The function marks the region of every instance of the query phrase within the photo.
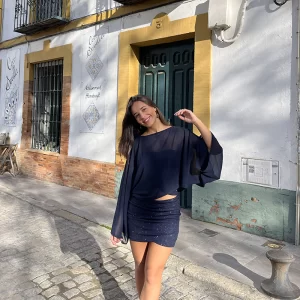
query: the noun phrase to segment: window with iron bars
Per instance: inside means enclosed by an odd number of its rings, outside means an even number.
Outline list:
[[[57,60],[35,64],[34,65],[33,100],[32,113],[32,148],[59,153],[60,149],[61,120],[62,102],[63,71],[63,60]]]

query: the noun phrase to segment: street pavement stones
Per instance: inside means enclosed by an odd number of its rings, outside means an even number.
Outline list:
[[[109,230],[85,219],[50,205],[38,205],[27,196],[24,199],[18,195],[9,194],[4,191],[0,191],[0,271],[0,300],[64,300],[68,299],[77,300],[85,299],[98,300],[123,300],[127,299],[138,300],[138,296],[135,288],[133,258],[128,245],[122,245],[114,248],[109,241]],[[225,300],[252,299],[259,300],[272,299],[263,295],[253,288],[223,277],[219,275],[212,275],[208,270],[200,269],[189,262],[172,255],[169,260],[164,272],[163,277],[161,300],[200,300],[219,299]],[[191,276],[196,272],[198,276]]]

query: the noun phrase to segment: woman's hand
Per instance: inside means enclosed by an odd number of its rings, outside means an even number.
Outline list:
[[[191,123],[196,126],[205,142],[207,146],[209,151],[210,151],[212,140],[212,135],[210,131],[200,119],[196,117],[196,115],[190,110],[186,109],[182,109],[173,114],[182,120],[188,123]]]
[[[113,245],[115,246],[120,242],[120,238],[119,240],[118,238],[111,235],[111,238],[110,239]]]
[[[186,109],[182,109],[178,111],[174,114],[174,115],[178,117],[180,119],[188,123],[190,123],[195,124],[197,120],[199,120],[196,116],[191,110]]]

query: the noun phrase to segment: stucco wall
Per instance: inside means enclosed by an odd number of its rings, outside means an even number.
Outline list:
[[[212,129],[220,139],[224,149],[224,167],[222,175],[222,179],[231,181],[240,182],[241,178],[241,157],[245,157],[272,160],[278,160],[280,164],[280,188],[291,190],[295,190],[296,184],[296,107],[297,103],[295,78],[296,74],[292,65],[296,65],[296,54],[294,45],[296,29],[292,30],[292,0],[279,9],[269,1],[251,1],[246,11],[245,26],[243,32],[239,39],[233,44],[222,44],[213,39],[212,104],[211,114],[212,118]]]
[[[15,11],[15,1],[9,0],[3,0],[3,11],[6,13],[3,13],[3,24],[2,37],[2,41],[3,41],[15,38],[16,37],[21,36],[21,34],[14,32]]]
[[[202,221],[209,222],[258,235],[272,238],[289,242],[294,242],[295,238],[295,192],[286,190],[278,190],[270,188],[224,181],[219,181],[208,185],[204,189],[194,185],[193,190],[192,217]]]
[[[6,61],[8,52],[13,49],[1,50],[0,53],[0,60],[2,60],[1,81],[1,85],[0,108],[0,132],[10,132],[10,138],[12,143],[20,143],[21,139],[22,115],[23,103],[22,99],[24,83],[24,57],[28,50],[27,45],[23,45],[15,48],[20,50],[20,63],[19,70],[20,78],[18,90],[19,96],[19,100],[17,105],[16,118],[16,126],[10,127],[4,125],[4,113],[6,97],[6,87],[7,81],[5,69]]]
[[[76,0],[72,0],[71,5],[71,20],[76,19],[81,17],[98,13],[106,10],[113,9],[122,5],[120,3],[110,0],[98,0],[88,1]]]
[[[86,63],[85,54],[83,49],[83,44],[88,42],[90,36],[94,36],[100,29],[95,27],[91,27],[81,31],[77,31],[71,34],[66,34],[52,38],[51,47],[59,46],[65,43],[73,43],[73,70],[72,83],[71,106],[70,134],[69,147],[69,156],[73,156],[83,158],[113,163],[115,160],[115,141],[116,123],[117,95],[117,69],[118,63],[117,59],[118,53],[118,31],[113,30],[115,25],[121,22],[119,20],[112,22],[107,26],[108,32],[105,36],[110,45],[102,45],[98,46],[97,51],[103,51],[103,57],[106,58],[106,64],[101,71],[101,76],[105,77],[105,86],[98,101],[104,101],[105,105],[105,112],[99,112],[102,114],[104,113],[105,120],[103,133],[92,133],[82,132],[80,124],[80,118],[82,118],[82,110],[80,107],[82,99],[82,92],[84,85],[82,75],[82,69],[86,67]]]
[[[294,80],[295,49],[292,36],[292,5],[291,0],[278,10],[269,0],[251,1],[247,9],[245,27],[241,36],[234,44],[220,44],[213,36],[211,107],[211,128],[224,148],[224,165],[222,179],[228,181],[241,182],[241,157],[279,160],[280,166],[280,189],[295,190],[296,184],[296,131],[295,126],[296,88]],[[106,53],[107,67],[103,76],[108,77],[105,95],[105,120],[104,133],[82,133],[79,127],[80,110],[81,70],[85,67],[81,56],[83,38],[98,32],[98,25],[87,29],[75,31],[58,36],[51,37],[51,47],[72,43],[73,47],[73,63],[70,130],[69,155],[111,163],[115,160],[116,119],[118,55],[118,39],[120,31],[149,25],[154,17],[161,12],[169,13],[170,21],[207,12],[208,6],[207,1],[198,0],[181,2],[106,22],[108,44]],[[20,95],[23,95],[24,54],[41,50],[43,46],[43,40],[17,47],[21,49],[20,76]],[[22,111],[22,104],[20,100],[17,115],[18,119],[17,126],[10,128],[4,127],[1,114],[0,131],[10,131],[13,142],[19,142],[21,137]],[[8,21],[5,39],[12,36],[12,18]],[[5,76],[3,73],[0,108],[4,105],[4,92]],[[72,13],[75,18],[76,5],[80,5],[80,1],[73,1]],[[0,50],[0,57],[5,61],[7,50]],[[85,12],[93,12],[94,7],[89,4]]]
[[[102,134],[81,132],[79,119],[80,120],[82,112],[80,108],[81,94],[83,86],[81,74],[86,62],[83,57],[83,53],[84,44],[87,43],[90,36],[97,35],[101,30],[102,25],[94,26],[86,29],[51,37],[51,43],[50,47],[55,47],[67,44],[73,44],[73,71],[72,82],[71,105],[70,135],[69,148],[69,156],[95,160],[103,162],[114,163],[115,157],[116,121],[117,99],[117,83],[118,61],[118,37],[120,31],[143,26],[148,26],[156,15],[162,11],[170,13],[170,18],[174,20],[183,17],[187,17],[194,14],[198,4],[204,1],[194,1],[193,5],[189,4],[175,4],[111,21],[104,23],[107,30],[106,36],[108,43],[103,49],[101,44],[97,50],[104,52],[107,62],[107,67],[101,71],[101,75],[106,78],[105,92],[101,96],[105,103],[105,118],[104,133]],[[22,114],[22,102],[19,101],[16,127],[9,127],[3,126],[3,122],[0,122],[0,131],[5,132],[9,132],[14,142],[20,142],[21,136]],[[24,54],[42,50],[44,39],[26,45],[15,47],[22,49],[20,63],[20,82],[23,83],[24,79]],[[1,50],[0,56],[5,62],[7,50]],[[19,94],[23,95],[23,87],[21,84]],[[2,86],[5,85],[5,75],[4,73]],[[204,5],[202,8],[201,12],[205,12]],[[179,11],[184,8],[185,14]],[[1,105],[4,106],[4,101],[1,101]],[[3,88],[1,95],[5,94]],[[128,26],[132,23],[132,27]],[[5,99],[2,95],[1,99]]]

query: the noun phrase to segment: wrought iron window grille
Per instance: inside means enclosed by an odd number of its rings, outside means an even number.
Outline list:
[[[25,34],[32,34],[36,32],[50,27],[64,24],[69,22],[67,14],[67,0],[16,0],[15,9],[14,31]]]
[[[61,124],[62,100],[63,72],[63,60],[56,60],[54,61],[39,63],[34,65],[33,97],[32,114],[32,148],[47,151],[60,153],[60,147]]]

